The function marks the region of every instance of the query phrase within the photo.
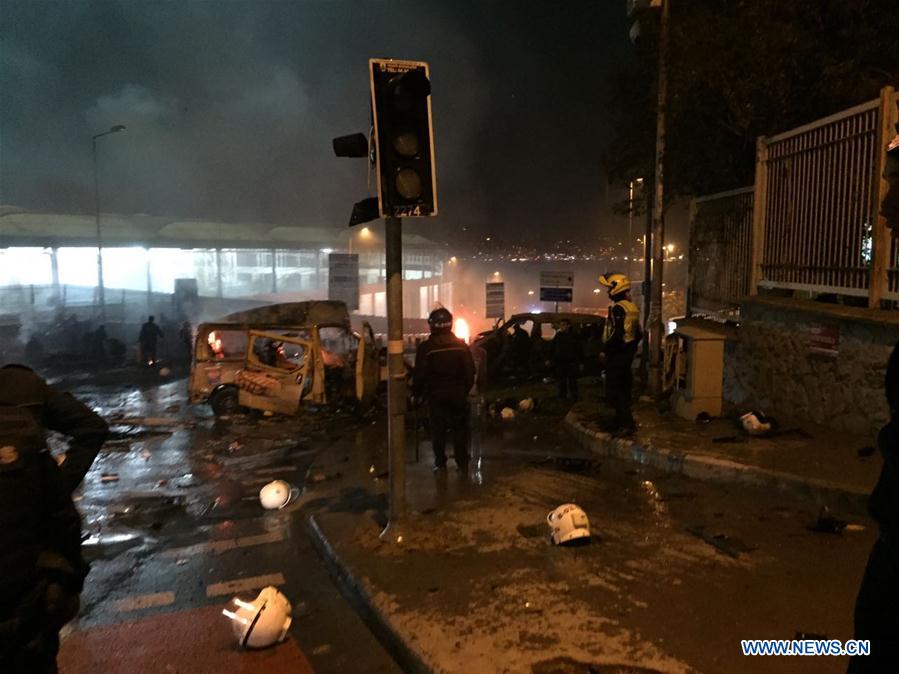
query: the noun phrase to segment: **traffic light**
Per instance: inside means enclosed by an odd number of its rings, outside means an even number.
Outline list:
[[[369,59],[370,72],[379,210],[381,217],[421,217],[437,215],[436,176],[430,98],[431,88],[427,63],[418,61],[403,61],[388,59]]]

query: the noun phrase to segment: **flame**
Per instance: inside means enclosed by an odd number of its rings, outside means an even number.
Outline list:
[[[223,344],[221,339],[222,338],[218,337],[216,330],[209,333],[207,341],[214,354],[218,357],[222,357],[223,353]]]
[[[470,328],[468,322],[463,318],[455,318],[453,333],[459,338],[468,343],[470,338]]]

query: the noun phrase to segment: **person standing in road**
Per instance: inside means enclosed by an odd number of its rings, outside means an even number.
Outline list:
[[[152,366],[156,364],[157,358],[157,343],[159,338],[165,338],[160,328],[156,325],[154,316],[150,315],[147,321],[142,325],[138,340],[140,345],[142,363],[147,366]]]
[[[552,363],[559,381],[559,397],[563,400],[567,400],[570,396],[573,403],[578,401],[578,386],[577,381],[582,356],[580,339],[572,328],[570,320],[564,318],[560,320],[559,327],[551,343]]]
[[[69,395],[56,391],[30,369],[18,364],[0,368],[0,663],[2,671],[12,674],[43,674],[55,672],[60,628],[77,614],[80,593],[89,568],[81,556],[81,522],[71,495],[87,473],[107,435],[108,425],[95,413]],[[61,462],[53,460],[47,449],[45,430],[53,430],[70,437],[69,447]]]
[[[847,674],[875,674],[894,671],[899,660],[899,534],[899,343],[896,343],[888,361],[885,380],[885,393],[891,419],[881,430],[878,437],[878,446],[883,458],[882,470],[869,501],[869,512],[878,523],[879,537],[871,551],[855,604],[854,625],[855,639],[871,641],[871,655],[851,657]],[[887,163],[884,176],[890,186],[881,206],[881,214],[895,237],[899,231],[899,134],[890,143],[887,149]]]
[[[606,381],[606,401],[614,411],[614,417],[611,424],[606,430],[621,438],[632,435],[638,430],[632,411],[632,394],[633,382],[632,367],[638,344],[642,338],[642,331],[639,320],[639,309],[631,300],[629,279],[623,274],[605,274],[599,277],[600,284],[608,288],[608,294],[613,303],[610,307],[604,329],[603,352],[605,359]]]
[[[428,321],[431,332],[430,337],[419,345],[416,354],[412,384],[413,395],[416,400],[426,400],[429,409],[430,427],[435,463],[435,472],[445,471],[447,460],[445,449],[447,430],[451,431],[455,462],[460,472],[467,476],[469,461],[469,407],[468,396],[475,381],[475,366],[469,347],[452,333],[453,317],[447,309],[441,307],[431,312]]]

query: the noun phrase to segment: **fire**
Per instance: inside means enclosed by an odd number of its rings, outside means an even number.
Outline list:
[[[223,346],[221,338],[219,338],[216,331],[210,332],[207,340],[209,345],[216,357],[223,357]]]
[[[470,338],[470,330],[468,322],[463,318],[456,318],[454,324],[454,334],[459,338],[468,343]]]

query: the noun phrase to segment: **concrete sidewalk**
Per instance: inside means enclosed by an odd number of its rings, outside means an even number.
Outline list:
[[[804,529],[818,508],[791,493],[697,483],[679,474],[596,457],[591,451],[573,444],[568,430],[556,419],[521,416],[512,424],[494,424],[468,483],[452,470],[443,478],[430,473],[430,451],[423,452],[421,463],[407,462],[409,518],[403,523],[403,544],[380,542],[387,504],[386,427],[378,421],[350,443],[319,455],[310,471],[300,507],[310,514],[309,527],[332,572],[406,672],[686,674],[691,672],[753,674],[760,664],[739,654],[739,638],[791,638],[799,629],[845,639],[851,636],[851,602],[875,531],[868,520],[862,533],[826,537]],[[590,546],[561,549],[548,544],[546,512],[571,500],[589,512],[595,536]],[[843,672],[846,664],[834,658],[827,662],[782,662],[791,674]],[[831,555],[845,566],[819,564]]]
[[[822,504],[863,509],[878,477],[882,461],[878,452],[862,456],[858,450],[876,445],[874,437],[864,438],[808,424],[782,424],[780,433],[770,438],[753,438],[742,432],[732,420],[716,419],[704,424],[688,421],[670,413],[660,414],[651,403],[640,403],[634,408],[640,431],[634,438],[616,439],[600,430],[600,415],[588,412],[586,405],[578,405],[564,418],[581,444],[597,455],[618,458],[703,480],[748,484],[791,490],[813,498]]]

